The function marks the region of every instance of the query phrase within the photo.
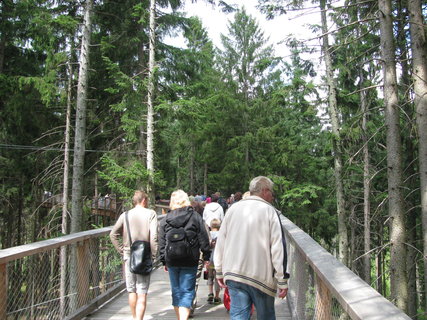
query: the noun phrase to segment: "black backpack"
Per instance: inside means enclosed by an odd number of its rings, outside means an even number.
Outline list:
[[[165,252],[167,259],[173,261],[186,259],[194,257],[193,256],[192,252],[192,248],[196,240],[196,237],[189,239],[187,232],[185,230],[185,226],[177,228],[170,225],[171,229],[166,233],[166,247]],[[192,219],[190,217],[189,221]]]

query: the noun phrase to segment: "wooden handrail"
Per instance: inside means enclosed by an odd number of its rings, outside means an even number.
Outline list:
[[[66,245],[78,242],[108,234],[112,228],[111,226],[107,227],[85,231],[63,236],[56,238],[45,240],[10,248],[0,250],[0,265],[21,258],[45,251],[56,248]]]
[[[302,259],[314,270],[318,294],[322,297],[320,304],[325,309],[330,307],[330,296],[334,297],[340,304],[343,309],[352,319],[369,320],[389,320],[393,319],[410,320],[410,318],[351,271],[287,218],[282,216],[283,228],[288,241],[295,249],[301,259],[300,263],[304,264]],[[0,250],[0,288],[4,288],[0,292],[0,318],[6,314],[7,280],[7,263],[25,257],[75,243],[83,244],[78,250],[78,263],[81,269],[85,268],[84,262],[87,260],[89,244],[87,240],[110,234],[112,226],[99,229],[95,229],[11,248]],[[89,276],[87,272],[79,272],[79,283],[87,285]],[[88,289],[82,285],[79,291],[84,293]],[[166,215],[159,215],[157,219],[162,220]],[[324,313],[324,320],[329,317],[328,313]],[[82,301],[87,302],[87,296]]]
[[[291,242],[311,267],[316,275],[337,300],[343,308],[352,319],[374,320],[410,320],[411,318],[404,313],[344,265],[328,252],[309,236],[288,219],[282,216],[282,222],[287,239]]]
[[[71,304],[68,314],[62,314],[60,303],[62,296],[56,296],[52,290],[53,297],[51,301],[58,300],[58,310],[54,310],[63,317],[69,317],[73,315],[77,307],[80,315],[82,309],[89,310],[92,305],[91,299],[99,302],[111,297],[111,293],[121,290],[124,286],[122,281],[106,286],[109,293],[108,296],[101,291],[97,292],[96,300],[90,294],[90,284],[91,272],[102,272],[114,276],[116,271],[112,270],[100,270],[100,263],[92,264],[87,263],[91,256],[91,244],[97,244],[94,253],[99,254],[99,238],[108,235],[113,227],[105,227],[76,233],[56,238],[0,250],[0,319],[6,319],[8,310],[7,311],[8,291],[9,290],[8,283],[8,264],[17,260],[34,255],[52,251],[62,247],[69,245],[77,244],[75,251],[76,258],[74,272],[74,283],[75,287],[73,293],[75,297],[69,295],[68,299],[74,299],[75,304]],[[105,281],[98,279],[94,286],[98,286],[101,282],[105,286]],[[59,259],[59,254],[54,255],[46,255],[53,259]],[[33,261],[41,262],[43,260],[37,259]],[[48,301],[43,301],[43,303],[51,303]]]

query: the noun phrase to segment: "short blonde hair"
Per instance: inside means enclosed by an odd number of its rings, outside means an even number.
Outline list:
[[[221,225],[221,221],[219,219],[213,218],[215,219],[212,219],[210,223],[210,227],[213,228],[219,229]]]
[[[170,200],[170,209],[173,210],[181,208],[188,206],[192,205],[191,204],[187,193],[182,190],[177,190],[173,192],[172,192]]]

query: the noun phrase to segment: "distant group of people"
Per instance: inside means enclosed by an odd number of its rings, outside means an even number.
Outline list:
[[[196,277],[200,258],[208,272],[208,284],[209,288],[208,303],[221,304],[220,292],[222,287],[228,289],[231,300],[230,319],[249,319],[252,305],[255,305],[258,319],[275,319],[274,296],[284,298],[287,293],[287,283],[289,276],[286,272],[287,256],[284,236],[278,212],[271,204],[273,200],[273,183],[268,177],[260,176],[251,180],[248,193],[237,192],[225,201],[218,192],[208,197],[198,195],[189,197],[183,190],[176,190],[171,195],[168,214],[158,224],[156,212],[148,208],[148,196],[142,191],[136,191],[133,198],[134,208],[127,213],[130,228],[125,222],[125,212],[119,217],[110,234],[112,242],[125,261],[125,278],[133,319],[143,320],[145,311],[147,294],[150,282],[150,275],[140,275],[132,273],[129,268],[129,247],[128,232],[132,234],[133,240],[149,241],[153,260],[158,256],[169,276],[172,294],[172,303],[178,320],[184,320],[189,318],[193,301],[196,293]]]

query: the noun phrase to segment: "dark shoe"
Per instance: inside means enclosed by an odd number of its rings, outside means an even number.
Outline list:
[[[212,303],[214,300],[214,296],[212,293],[208,295],[208,297],[207,302]]]
[[[214,304],[220,304],[221,302],[221,298],[217,297],[219,298],[214,298]]]

